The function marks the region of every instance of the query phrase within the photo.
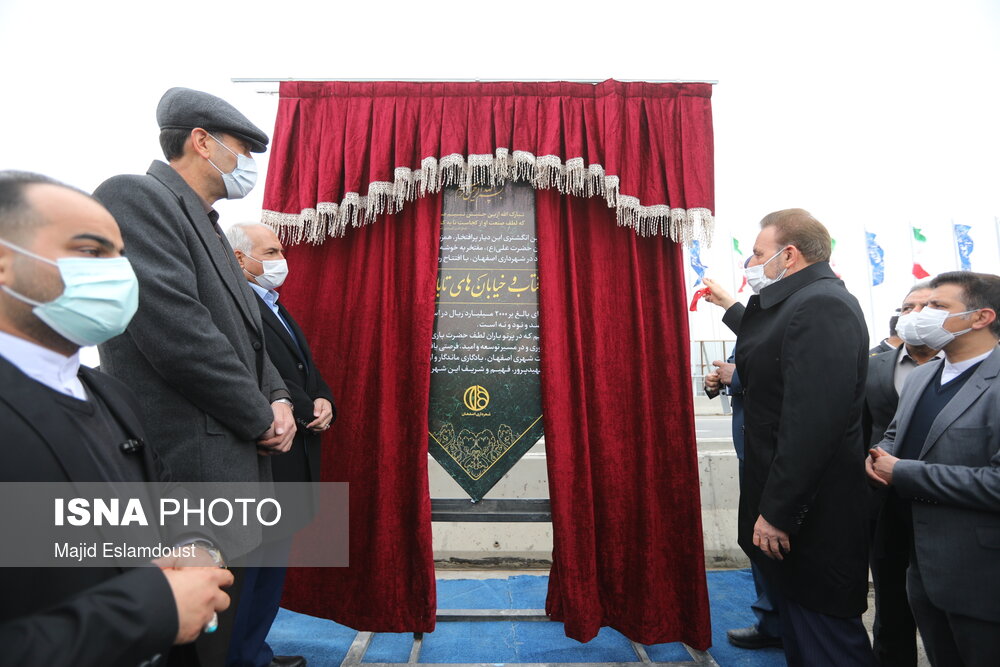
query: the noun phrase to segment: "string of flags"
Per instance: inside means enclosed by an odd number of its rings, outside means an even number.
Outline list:
[[[956,267],[966,271],[972,270],[972,254],[976,247],[972,236],[973,230],[971,225],[951,223],[955,254],[955,260],[953,265],[937,267],[931,264],[941,264],[940,259],[935,260],[931,259],[927,250],[928,240],[923,228],[910,225],[910,252],[912,264],[911,272],[915,279],[924,279],[931,275],[929,268],[937,272],[950,270]],[[864,230],[866,252],[869,264],[870,283],[872,287],[882,285],[885,281],[886,259],[886,250],[879,241],[878,234]],[[693,287],[703,284],[706,272],[711,267],[703,261],[701,244],[697,241],[693,241],[689,249],[689,264],[696,277]],[[745,255],[737,238],[732,237],[732,252],[736,276],[741,276],[741,284],[737,291],[742,293],[748,285],[743,270],[749,256]],[[708,290],[704,288],[695,292],[689,310],[696,311],[698,300],[704,296]],[[1000,249],[1000,218],[995,218],[995,227],[996,241]],[[834,251],[836,248],[836,239],[831,239]],[[896,250],[889,242],[890,253]],[[835,266],[831,258],[831,267]]]

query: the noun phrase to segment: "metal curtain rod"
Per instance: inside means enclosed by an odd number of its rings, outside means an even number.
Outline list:
[[[251,77],[241,78],[231,78],[232,83],[264,83],[287,82],[405,82],[428,83],[446,83],[457,82],[464,83],[485,82],[514,82],[518,83],[551,82],[562,81],[570,83],[599,84],[605,80],[571,80],[549,79],[431,79],[395,78],[358,79],[354,78],[304,78],[282,77],[271,78],[263,77]],[[618,80],[622,82],[664,83],[703,83],[717,86],[718,80],[697,80],[665,79],[663,80]]]

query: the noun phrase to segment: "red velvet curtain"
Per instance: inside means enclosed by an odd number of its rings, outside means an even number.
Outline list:
[[[605,624],[645,643],[681,640],[700,649],[708,646],[709,634],[680,246],[662,237],[684,241],[710,234],[713,186],[710,86],[699,84],[628,84],[611,81],[600,84],[523,84],[283,83],[266,184],[264,218],[289,242],[303,242],[290,251],[291,272],[282,297],[299,319],[338,402],[340,416],[330,434],[323,479],[351,482],[351,568],[290,571],[285,606],[370,631],[427,631],[433,628],[435,603],[426,470],[429,373],[441,200],[431,195],[450,183],[466,187],[513,178],[536,186],[541,291],[542,384],[555,540],[555,558],[547,607],[572,637],[587,641]]]
[[[617,222],[643,235],[663,235],[682,242],[710,236],[714,206],[713,143],[709,84],[626,83],[609,80],[597,85],[574,83],[431,83],[283,82],[264,198],[264,219],[288,240],[318,243],[372,220],[380,213],[400,211],[405,203],[449,185],[495,184],[509,178],[531,182],[538,189],[552,188],[568,194],[601,197],[616,213]]]
[[[643,238],[612,224],[613,214],[599,201],[538,191],[535,198],[539,256],[542,395],[554,536],[554,559],[546,608],[554,619],[564,621],[567,635],[586,642],[607,624],[641,644],[682,641],[704,651],[710,644],[709,609],[705,576],[692,396],[689,375],[689,348],[681,247],[662,238]]]
[[[435,316],[435,293],[441,214],[440,197],[419,200],[400,213],[353,232],[349,241],[317,246],[301,245],[288,250],[290,273],[280,297],[299,322],[312,346],[316,363],[334,393],[339,416],[324,440],[323,480],[350,482],[350,568],[289,568],[283,603],[287,608],[336,621],[361,630],[394,632],[434,630],[436,606],[427,469],[428,402],[430,377],[430,348]]]

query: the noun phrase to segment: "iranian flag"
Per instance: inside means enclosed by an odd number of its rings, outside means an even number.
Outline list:
[[[737,275],[742,276],[742,282],[738,290],[738,293],[742,292],[747,285],[747,281],[744,271],[743,273],[745,259],[744,259],[743,254],[738,241],[735,237],[732,237],[733,247],[733,251],[738,259],[737,266]]]
[[[911,226],[912,234],[911,249],[911,253],[913,261],[912,269],[912,273],[916,279],[923,279],[931,275],[924,269],[919,258],[923,255],[922,250],[927,241],[926,237],[922,233],[921,229]]]

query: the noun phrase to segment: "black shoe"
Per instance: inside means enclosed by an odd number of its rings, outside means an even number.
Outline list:
[[[306,667],[307,663],[306,659],[302,656],[273,656],[272,660],[269,667]]]
[[[751,627],[729,630],[727,632],[727,638],[729,643],[737,647],[752,650],[773,647],[781,648],[783,645],[781,638],[764,634],[760,632],[757,626],[749,626]]]

